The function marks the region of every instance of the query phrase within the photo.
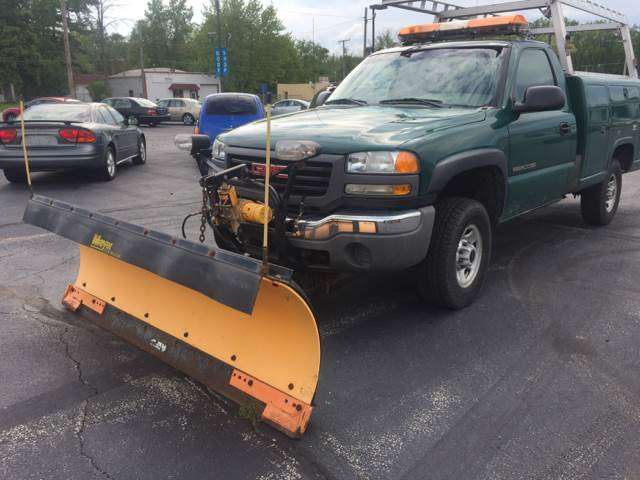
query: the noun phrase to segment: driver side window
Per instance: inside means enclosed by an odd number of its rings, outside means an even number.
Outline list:
[[[528,49],[523,51],[520,57],[516,78],[515,93],[515,100],[521,103],[524,99],[526,89],[531,86],[541,86],[548,85],[553,86],[557,84],[556,80],[547,55],[544,50],[538,49]]]

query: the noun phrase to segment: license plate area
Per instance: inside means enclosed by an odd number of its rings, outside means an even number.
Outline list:
[[[39,147],[58,146],[58,140],[55,136],[49,135],[29,135],[28,133],[26,137],[27,141],[26,143],[28,147]]]

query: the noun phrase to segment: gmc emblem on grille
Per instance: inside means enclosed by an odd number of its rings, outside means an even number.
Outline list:
[[[266,173],[266,165],[258,163],[250,163],[250,171],[254,176],[258,176],[265,177]],[[286,166],[276,165],[271,165],[270,170],[270,175],[273,176],[278,175],[279,178],[286,178],[289,176],[286,174],[277,175],[278,173],[287,168]]]

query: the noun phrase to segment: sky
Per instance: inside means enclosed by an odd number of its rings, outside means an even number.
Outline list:
[[[361,54],[363,46],[363,19],[365,6],[381,2],[378,0],[263,0],[263,4],[273,4],[277,10],[286,30],[299,39],[314,40],[332,52],[339,53],[343,47],[337,42],[349,39],[347,46],[348,51]],[[403,26],[419,23],[428,23],[432,21],[432,16],[391,8],[378,12],[376,20],[376,33],[389,29],[395,34]],[[117,25],[116,31],[125,35],[129,33],[136,20],[143,18],[147,0],[130,0],[111,12],[113,16],[125,20]],[[639,0],[598,0],[607,7],[625,13],[632,24],[640,24],[640,11]],[[188,0],[188,4],[194,8],[194,22],[201,22],[203,7],[209,4],[209,0]],[[596,18],[565,6],[564,16],[582,21],[595,20]],[[492,0],[483,2],[478,0],[447,0],[457,5],[472,6],[493,3],[501,3],[505,0]],[[540,17],[537,11],[527,13],[527,17],[533,20]]]

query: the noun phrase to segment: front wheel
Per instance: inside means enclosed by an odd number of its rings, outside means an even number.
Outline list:
[[[607,176],[603,182],[588,188],[581,192],[581,213],[584,221],[590,225],[603,226],[609,224],[612,220],[616,213],[619,205],[622,185],[622,171],[618,160],[613,159],[607,172]]]
[[[131,126],[135,126],[139,124],[139,121],[137,117],[133,115],[129,115],[128,117],[127,115],[127,124]]]
[[[451,197],[440,200],[436,206],[436,217],[430,245],[427,257],[419,269],[418,291],[421,297],[434,305],[455,310],[463,308],[474,302],[482,286],[490,260],[492,241],[492,230],[489,215],[481,203],[473,199],[458,197]]]

